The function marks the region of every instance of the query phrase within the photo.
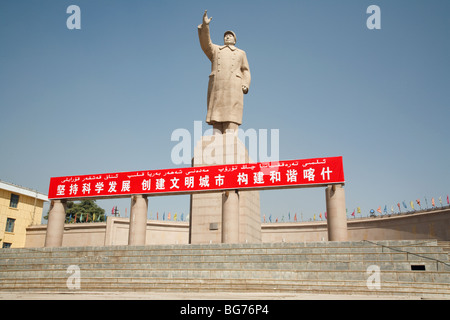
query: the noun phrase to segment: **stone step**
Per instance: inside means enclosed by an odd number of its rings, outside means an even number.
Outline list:
[[[164,290],[169,291],[182,290],[240,291],[238,290],[325,292],[343,292],[352,293],[368,291],[366,283],[368,277],[367,268],[372,264],[381,268],[382,291],[391,294],[412,294],[449,297],[450,277],[450,267],[447,254],[438,246],[436,241],[384,241],[377,244],[362,241],[355,242],[282,243],[270,244],[234,244],[125,246],[61,248],[11,249],[0,250],[0,290],[68,290],[66,283],[71,274],[66,272],[69,265],[77,265],[80,269],[80,274],[83,290],[92,291],[104,290],[127,291]],[[411,266],[423,266],[425,270],[412,271]]]
[[[51,257],[35,255],[31,257],[0,257],[0,266],[4,265],[8,266],[18,264],[42,264],[50,262],[57,264],[65,264],[78,261],[79,263],[90,262],[106,263],[108,262],[119,263],[142,262],[164,262],[171,263],[213,261],[232,261],[236,262],[251,261],[356,261],[395,261],[399,260],[416,261],[435,259],[447,262],[448,254],[440,252],[431,252],[422,254],[401,252],[381,253],[362,253],[358,252],[350,253],[331,253],[327,254],[305,253],[301,252],[295,253],[291,252],[281,253],[236,253],[224,254],[220,253],[200,254],[181,253],[177,254],[169,253],[149,254],[133,252],[129,252],[121,255],[100,254],[94,255],[85,254]]]
[[[377,252],[389,252],[389,250],[405,250],[411,252],[441,252],[442,248],[436,246],[436,241],[432,242],[421,242],[397,241],[392,244],[391,249],[385,246],[388,242],[384,242],[383,246],[376,246],[372,244],[364,242],[353,242],[349,243],[345,242],[333,243],[322,242],[314,243],[283,243],[276,246],[272,244],[245,244],[227,245],[223,244],[201,245],[162,245],[140,246],[119,246],[97,247],[73,247],[51,248],[38,248],[10,249],[2,251],[2,255],[6,257],[15,256],[31,256],[42,254],[54,256],[70,254],[77,255],[81,252],[85,252],[88,254],[121,254],[136,251],[140,253],[153,254],[170,251],[172,254],[187,253],[207,254],[221,252],[225,254],[232,252],[250,252],[266,254],[269,253],[283,253],[287,250],[299,250],[291,252],[316,253],[327,253],[339,252],[343,253],[348,252],[353,252],[358,249],[363,249],[358,252],[376,253]]]
[[[46,257],[26,258],[12,258],[0,260],[0,269],[2,266],[37,265],[51,264],[55,265],[70,264],[106,264],[110,263],[119,264],[151,264],[160,263],[170,264],[217,263],[248,263],[252,262],[256,263],[263,262],[281,263],[286,262],[376,262],[380,263],[390,261],[394,263],[407,261],[412,263],[417,262],[436,262],[448,263],[448,255],[440,253],[432,253],[419,255],[406,253],[376,254],[357,253],[351,254],[339,254],[341,253],[322,255],[324,254],[297,254],[288,253],[284,254],[234,254],[222,255],[218,254],[204,255],[187,255],[181,254],[177,255],[165,254],[148,256],[144,255],[104,256],[99,255],[95,256],[67,257],[50,258]]]
[[[107,278],[102,279],[92,278],[83,278],[80,284],[80,290],[85,291],[205,291],[247,291],[256,292],[260,291],[283,292],[345,293],[349,294],[408,295],[415,295],[446,298],[450,295],[450,290],[448,286],[414,282],[398,284],[397,282],[382,282],[379,289],[369,289],[364,281],[329,281],[305,280],[296,282],[281,280],[223,279],[193,279],[177,278],[169,279],[165,278],[143,279],[139,278],[135,279]],[[55,278],[45,282],[40,279],[11,281],[2,283],[0,287],[2,291],[24,290],[33,291],[40,291],[45,290],[65,292],[77,290],[67,288],[66,278]]]
[[[126,249],[122,248],[108,247],[104,248],[94,247],[66,248],[66,250],[55,250],[46,248],[30,250],[31,249],[14,249],[2,250],[0,257],[0,263],[5,259],[9,259],[68,258],[73,257],[77,258],[98,257],[147,256],[165,256],[169,257],[188,256],[234,256],[239,255],[254,256],[263,255],[267,256],[274,255],[314,255],[318,256],[323,255],[329,255],[372,254],[391,254],[399,256],[406,254],[412,256],[428,256],[431,258],[437,258],[448,259],[446,252],[439,247],[434,246],[416,247],[407,247],[399,249],[380,247],[353,247],[311,248],[298,247],[266,248],[256,248],[252,247],[229,249],[231,248],[196,248],[172,249],[170,250],[157,247],[151,247],[143,246]],[[441,255],[436,257],[432,255]]]
[[[344,285],[350,283],[357,283],[367,286],[365,278],[357,279],[333,279],[329,278],[323,279],[318,279],[313,276],[311,278],[297,279],[294,283],[290,279],[260,278],[246,278],[206,277],[174,277],[162,277],[159,273],[159,277],[109,277],[105,276],[100,278],[96,277],[81,277],[81,282],[83,285],[89,283],[107,283],[111,284],[122,283],[131,283],[178,282],[188,282],[199,281],[202,283],[213,285],[216,281],[227,282],[245,281],[259,283],[259,282],[268,283],[276,283],[283,282],[300,284],[303,283],[312,283],[328,285]],[[28,284],[35,283],[48,284],[57,283],[67,285],[68,276],[56,276],[54,277],[44,278],[40,277],[13,279],[4,279],[0,284],[2,287],[13,284]],[[424,282],[416,281],[398,281],[386,280],[382,275],[381,286],[387,285],[391,287],[412,287],[419,286],[425,288],[437,288],[446,290],[450,290],[449,283]]]
[[[56,263],[53,261],[47,261],[28,263],[21,263],[11,264],[6,268],[0,268],[0,279],[11,276],[11,272],[26,272],[66,270],[69,265],[76,265],[87,273],[91,270],[155,270],[159,269],[176,270],[192,269],[205,270],[227,269],[246,270],[332,270],[344,271],[346,270],[361,271],[365,271],[370,265],[377,265],[383,271],[411,271],[419,266],[424,268],[425,271],[450,271],[450,267],[438,262],[427,260],[360,260],[330,260],[296,261],[277,260],[265,261],[239,261],[217,260],[213,261],[175,262],[168,263],[163,261],[149,261],[138,259],[126,259],[120,262],[116,262],[112,261],[90,262],[71,260],[64,263]]]
[[[365,281],[368,277],[366,270],[283,270],[251,269],[247,270],[239,269],[145,269],[124,269],[80,270],[80,278],[140,278],[144,279],[163,278],[167,278],[206,279],[281,279],[295,281],[308,279],[311,280],[355,280]],[[442,283],[450,286],[450,272],[414,271],[386,271],[382,270],[380,275],[382,281],[413,282]],[[22,280],[38,278],[44,280],[50,280],[56,278],[69,278],[70,274],[64,269],[54,270],[16,271],[2,272],[1,280]]]

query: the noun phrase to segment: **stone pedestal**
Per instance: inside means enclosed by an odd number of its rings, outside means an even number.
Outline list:
[[[44,247],[60,247],[62,246],[64,230],[65,216],[66,216],[65,212],[65,208],[66,202],[63,200],[54,200],[50,209],[48,217],[48,222],[45,241]]]
[[[131,199],[130,222],[129,228],[129,232],[128,245],[145,245],[146,239],[147,217],[148,205],[148,201],[146,196],[142,195],[133,195]]]
[[[346,213],[345,196],[345,192],[344,188],[340,185],[334,185],[332,186],[328,186],[325,191],[326,193],[327,222],[328,228],[328,241],[348,241],[347,222]]]
[[[261,243],[261,231],[260,212],[259,191],[244,191],[240,190],[238,194],[233,190],[229,190],[227,196],[225,192],[209,193],[200,193],[191,195],[190,226],[189,235],[190,243],[194,244],[209,243]],[[202,166],[226,164],[248,163],[252,162],[244,145],[233,132],[202,137],[194,149],[193,166]]]

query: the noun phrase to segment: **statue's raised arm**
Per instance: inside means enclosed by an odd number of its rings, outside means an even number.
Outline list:
[[[211,22],[212,18],[208,18],[207,14],[207,10],[205,10],[203,17],[203,21],[201,25],[198,26],[198,31],[200,43],[201,47],[203,51],[210,60],[212,59],[213,44],[212,44],[210,36],[209,23]]]

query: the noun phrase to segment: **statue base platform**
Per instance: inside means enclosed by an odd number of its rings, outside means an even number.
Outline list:
[[[258,191],[238,191],[237,198],[234,190],[220,192],[191,194],[190,207],[190,220],[189,243],[194,244],[217,243],[261,243],[261,235],[260,200]],[[244,144],[233,132],[224,134],[215,134],[211,136],[203,136],[194,149],[193,167],[202,166],[226,164],[252,163]]]

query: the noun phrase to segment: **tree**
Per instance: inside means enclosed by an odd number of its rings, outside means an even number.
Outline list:
[[[105,210],[97,205],[94,200],[83,200],[79,202],[67,201],[66,208],[66,218],[65,223],[93,222],[91,221],[99,222],[106,221]],[[44,219],[48,220],[48,212]]]

